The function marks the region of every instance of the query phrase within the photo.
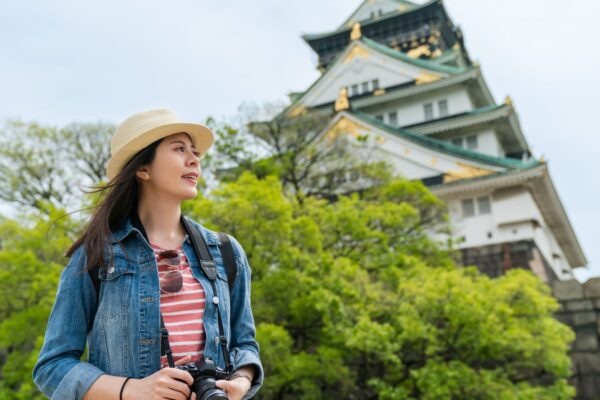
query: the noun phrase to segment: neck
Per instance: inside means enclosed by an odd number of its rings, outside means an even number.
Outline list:
[[[185,236],[185,231],[180,221],[181,215],[180,203],[177,201],[162,199],[157,196],[145,196],[141,195],[137,209],[138,215],[150,242],[164,248],[174,248],[181,245]]]

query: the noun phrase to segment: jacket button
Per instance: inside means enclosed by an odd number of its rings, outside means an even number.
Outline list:
[[[216,336],[215,339],[215,344],[218,345],[219,345],[220,342],[219,337],[220,336]]]
[[[108,273],[113,273],[115,270],[115,266],[113,265],[108,269]]]
[[[219,298],[216,296],[214,296],[212,300],[214,304],[218,305],[219,303]]]

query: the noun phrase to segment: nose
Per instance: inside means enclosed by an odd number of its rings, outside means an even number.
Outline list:
[[[195,166],[199,165],[199,158],[191,151],[188,152],[187,165],[190,166]]]

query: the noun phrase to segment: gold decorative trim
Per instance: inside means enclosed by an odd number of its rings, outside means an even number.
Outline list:
[[[494,173],[494,171],[489,170],[472,166],[461,162],[455,162],[458,168],[455,170],[451,170],[444,173],[443,183],[448,183],[464,179],[468,179],[488,175]]]
[[[374,97],[375,96],[380,96],[386,93],[385,89],[381,88],[378,89],[373,92]]]
[[[291,117],[296,117],[300,115],[304,114],[307,112],[307,108],[305,105],[301,104],[295,106],[288,112],[288,116]]]
[[[415,78],[416,84],[419,85],[436,81],[441,79],[441,77],[437,75],[434,75],[429,73],[423,72]]]
[[[360,23],[359,22],[355,22],[352,28],[350,39],[353,40],[359,40],[361,37],[362,36]]]
[[[363,47],[358,45],[354,45],[354,46],[346,56],[342,62],[344,63],[348,63],[354,59],[357,58],[366,58],[370,57],[370,53],[364,48]]]
[[[347,89],[348,88],[344,87],[340,89],[338,97],[336,100],[334,108],[335,111],[338,112],[349,109],[350,107],[348,96]]]
[[[330,142],[334,140],[341,134],[347,134],[351,136],[356,139],[358,137],[371,132],[371,130],[368,126],[360,124],[344,116],[337,121],[328,131],[325,136]]]

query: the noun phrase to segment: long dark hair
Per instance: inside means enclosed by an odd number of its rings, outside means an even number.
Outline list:
[[[112,247],[109,243],[110,235],[121,226],[137,207],[139,199],[139,191],[136,173],[140,167],[149,164],[155,159],[156,149],[163,138],[147,146],[135,155],[116,176],[105,185],[97,186],[87,193],[99,193],[98,202],[86,227],[81,235],[71,246],[65,254],[69,258],[80,245],[84,245],[87,259],[85,269],[90,270],[94,268],[103,266],[107,259],[112,266],[113,260]]]

